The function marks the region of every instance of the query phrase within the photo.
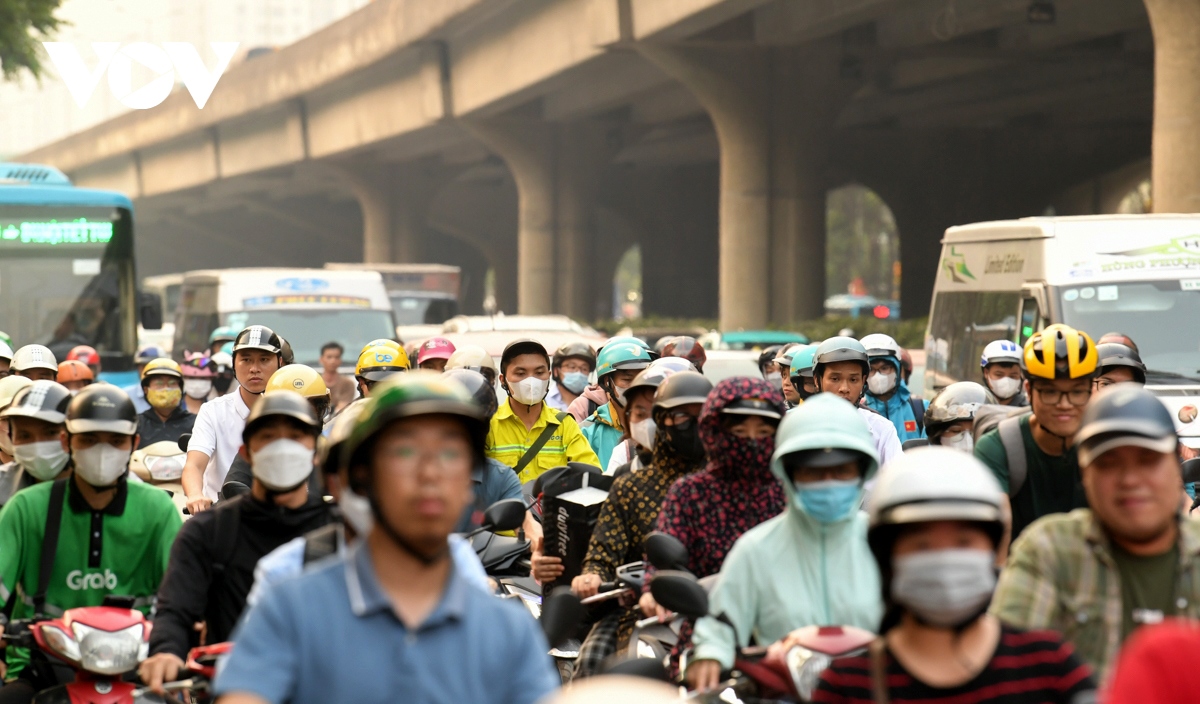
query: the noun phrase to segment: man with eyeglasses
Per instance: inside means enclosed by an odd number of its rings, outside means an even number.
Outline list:
[[[1024,389],[1032,404],[1032,413],[1002,420],[997,428],[978,439],[974,453],[990,469],[1009,496],[1013,512],[1012,532],[1014,539],[1027,526],[1041,516],[1087,507],[1087,499],[1082,487],[1074,443],[1084,411],[1092,395],[1098,357],[1096,345],[1086,333],[1058,323],[1036,333],[1026,342],[1023,352]]]

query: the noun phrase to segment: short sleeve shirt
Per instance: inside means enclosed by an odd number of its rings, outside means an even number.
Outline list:
[[[344,556],[319,565],[305,574],[272,587],[249,613],[234,639],[234,649],[217,676],[214,689],[218,696],[234,692],[248,693],[274,703],[311,704],[403,701],[409,704],[468,702],[475,704],[534,704],[558,688],[559,678],[537,624],[522,605],[483,593],[453,570],[439,603],[421,625],[411,630],[399,620],[376,577],[370,553],[361,542],[348,548]],[[320,618],[313,618],[313,604],[320,604]]]
[[[228,471],[242,443],[242,434],[250,409],[242,399],[240,391],[235,391],[207,402],[202,405],[196,417],[188,449],[202,452],[209,456],[209,461],[204,473],[204,495],[212,501],[216,501]]]

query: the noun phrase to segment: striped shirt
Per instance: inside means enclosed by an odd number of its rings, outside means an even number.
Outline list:
[[[984,704],[990,702],[1017,704],[1067,703],[1088,700],[1096,686],[1090,669],[1057,634],[1047,631],[1019,631],[1003,625],[999,644],[988,666],[969,682],[955,687],[936,688],[919,681],[888,653],[887,658],[887,677],[889,701],[894,704],[938,702],[944,704]],[[838,658],[822,675],[812,701],[828,704],[873,704],[870,656]]]

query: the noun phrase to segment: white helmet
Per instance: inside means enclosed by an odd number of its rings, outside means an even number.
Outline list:
[[[895,357],[898,361],[901,356],[902,349],[899,345],[892,337],[885,334],[877,333],[864,336],[860,341],[866,350],[869,358],[884,357],[888,356]]]
[[[32,380],[26,377],[17,375],[11,375],[0,380],[0,412],[7,408],[12,402],[18,391],[25,387],[34,384]]]
[[[14,354],[12,348],[7,343],[0,339],[0,359],[11,361]]]
[[[990,470],[972,455],[941,446],[928,446],[914,449],[904,453],[884,467],[871,494],[868,540],[877,558],[884,564],[890,563],[891,541],[897,527],[907,524],[946,520],[956,520],[985,523],[997,544],[1007,522],[1003,510],[1003,491]]]
[[[1021,364],[1023,355],[1021,348],[1010,340],[996,340],[985,346],[981,359],[981,367],[985,368],[994,363],[1004,363]]]
[[[32,369],[45,369],[57,373],[58,363],[52,351],[46,346],[35,344],[30,344],[17,349],[11,361],[11,369],[15,372],[20,372]]]

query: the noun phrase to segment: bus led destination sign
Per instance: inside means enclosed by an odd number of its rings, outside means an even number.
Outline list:
[[[92,222],[83,217],[69,221],[25,221],[18,223],[0,224],[0,245],[28,244],[34,245],[107,245],[113,237],[113,222]]]

